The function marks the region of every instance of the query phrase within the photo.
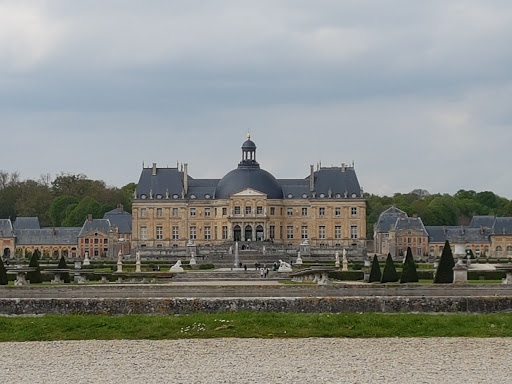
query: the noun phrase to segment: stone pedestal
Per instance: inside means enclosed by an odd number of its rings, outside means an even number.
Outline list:
[[[192,253],[189,263],[190,266],[195,266],[197,263],[195,257],[194,253],[193,255]]]
[[[311,254],[311,248],[309,243],[307,239],[306,239],[299,245],[300,253],[303,255],[310,256]]]
[[[455,284],[466,284],[467,282],[467,273],[468,269],[467,265],[463,264],[461,259],[459,259],[459,260],[453,268],[454,277],[453,282]]]
[[[122,265],[123,265],[121,261],[118,261],[117,264],[117,272],[123,272],[123,270]]]
[[[90,265],[89,253],[87,252],[85,252],[84,258],[83,265],[86,266]]]
[[[139,273],[140,271],[141,273],[141,262],[138,260],[136,263],[136,268],[135,272]]]

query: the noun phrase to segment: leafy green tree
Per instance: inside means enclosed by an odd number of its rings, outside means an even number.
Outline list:
[[[406,283],[417,282],[419,281],[418,277],[415,263],[412,255],[412,251],[409,246],[407,249],[405,260],[403,266],[401,278],[399,283]]]
[[[381,280],[382,283],[394,282],[398,282],[399,281],[399,277],[395,267],[394,264],[392,257],[390,253],[388,253]]]
[[[434,283],[453,283],[453,268],[455,264],[453,256],[450,245],[448,240],[446,240],[436,272],[434,280]]]
[[[0,257],[0,285],[6,285],[8,284],[8,280],[7,273],[2,257]]]
[[[49,209],[50,218],[54,227],[61,227],[62,223],[66,216],[69,212],[66,210],[69,206],[74,204],[74,208],[78,204],[78,200],[76,197],[67,195],[57,196],[53,201]]]
[[[92,214],[93,218],[102,218],[105,212],[107,212],[111,208],[105,205],[102,205],[96,200],[91,197],[86,196],[68,213],[62,223],[63,226],[74,227],[82,226],[87,217],[88,214]],[[68,206],[71,207],[72,205]]]
[[[64,256],[61,256],[61,257],[58,264],[58,269],[68,269],[67,263],[66,262]],[[69,272],[64,272],[60,274],[61,279],[65,282],[63,283],[70,283],[70,276]]]
[[[378,259],[376,254],[375,254],[372,261],[370,274],[369,277],[369,281],[370,283],[375,282],[380,282],[382,275],[379,264]]]
[[[41,271],[39,263],[39,258],[40,254],[38,250],[35,250],[32,255],[31,259],[30,260],[29,267],[35,267],[36,269],[37,270],[33,271],[27,273],[27,278],[30,282],[32,284],[38,284],[42,283],[42,278]]]

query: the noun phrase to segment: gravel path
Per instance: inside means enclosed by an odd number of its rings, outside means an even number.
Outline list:
[[[512,379],[512,366],[509,360],[512,355],[512,339],[437,338],[349,339],[332,339],[313,338],[305,339],[228,339],[153,341],[77,341],[0,343],[1,381],[5,383],[167,383],[395,383],[510,383]]]

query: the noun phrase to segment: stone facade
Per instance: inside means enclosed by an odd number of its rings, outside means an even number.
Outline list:
[[[138,248],[164,248],[185,246],[192,243],[200,245],[215,245],[235,241],[265,241],[297,246],[307,240],[313,246],[332,246],[347,247],[351,245],[365,246],[366,234],[366,204],[353,167],[343,165],[339,167],[311,167],[309,176],[303,179],[288,179],[278,180],[260,168],[255,155],[256,147],[250,139],[242,145],[242,160],[237,168],[221,179],[193,179],[188,173],[188,165],[184,164],[181,168],[157,168],[155,163],[151,168],[144,168],[132,201],[133,235],[132,246]]]

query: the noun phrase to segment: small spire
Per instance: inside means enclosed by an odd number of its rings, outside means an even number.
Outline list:
[[[251,136],[249,131],[247,134],[247,139],[250,140]]]

